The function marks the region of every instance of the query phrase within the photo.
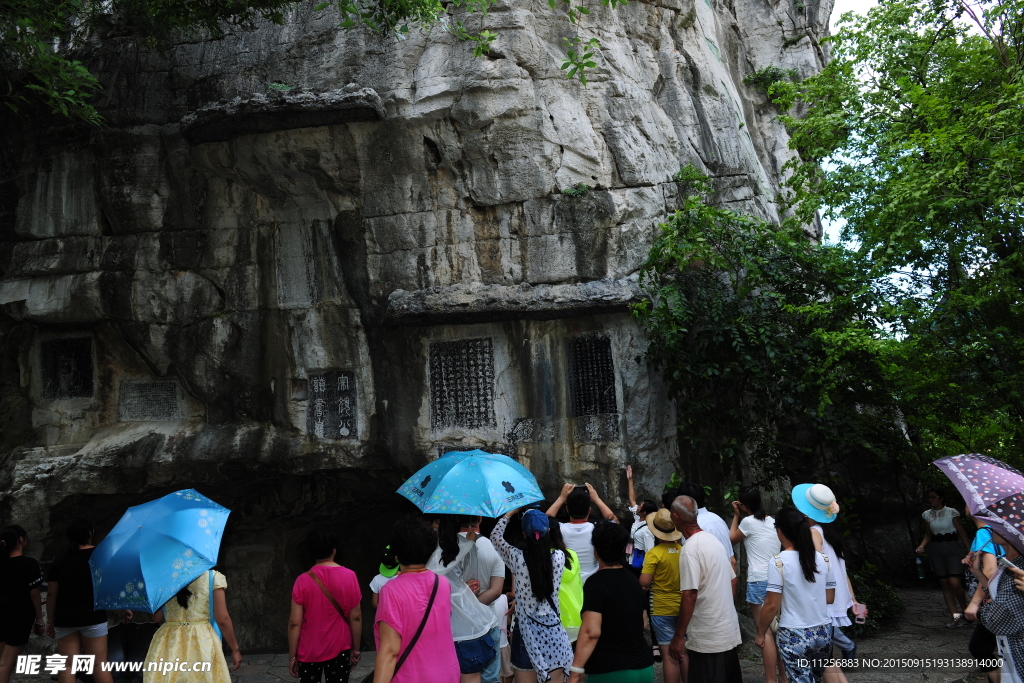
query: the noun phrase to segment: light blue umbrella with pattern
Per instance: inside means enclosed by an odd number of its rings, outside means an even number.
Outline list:
[[[399,488],[397,492],[410,500],[425,513],[478,515],[496,519],[510,510],[544,499],[533,473],[510,457],[478,450],[471,451],[449,452],[422,468]]]
[[[128,609],[154,613],[180,590],[216,564],[223,533],[230,510],[192,489],[174,492],[154,501],[129,508],[105,539],[96,546],[89,560],[94,588],[94,609]]]

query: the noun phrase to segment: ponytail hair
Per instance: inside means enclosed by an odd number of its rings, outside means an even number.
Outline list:
[[[549,518],[549,534],[552,544],[552,548],[563,552],[565,559],[565,567],[568,571],[572,569],[572,559],[562,536],[559,523],[553,518]]]
[[[748,508],[753,516],[760,521],[764,521],[767,515],[764,509],[760,490],[752,486],[744,488],[739,491],[738,498],[739,502]]]
[[[456,559],[459,553],[459,533],[461,528],[461,524],[459,516],[453,515],[439,515],[438,540],[439,545],[442,550],[441,559],[441,565],[447,566]]]
[[[798,552],[800,564],[805,580],[809,582],[815,582],[815,574],[817,573],[816,552],[810,528],[804,521],[804,515],[795,508],[784,508],[778,512],[775,520],[776,526],[793,545],[794,549]]]
[[[548,533],[541,535],[539,539],[529,536],[524,537],[523,553],[529,576],[533,595],[538,602],[543,602],[551,598],[556,589],[553,579],[552,552],[552,537],[549,529]]]

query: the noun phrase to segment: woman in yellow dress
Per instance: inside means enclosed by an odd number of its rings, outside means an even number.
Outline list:
[[[230,676],[220,639],[210,622],[211,614],[210,600],[213,599],[213,616],[230,648],[233,665],[231,671],[238,670],[242,660],[225,600],[226,578],[219,572],[211,570],[205,572],[164,605],[153,617],[154,622],[164,622],[154,635],[147,656],[143,674],[144,683],[230,683]]]

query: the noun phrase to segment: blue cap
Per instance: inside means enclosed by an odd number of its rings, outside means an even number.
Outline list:
[[[539,510],[531,509],[522,514],[521,527],[524,534],[537,540],[549,532],[549,519],[547,515]]]

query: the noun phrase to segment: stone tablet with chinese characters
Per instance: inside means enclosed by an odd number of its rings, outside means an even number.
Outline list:
[[[334,440],[357,438],[356,396],[354,372],[349,370],[338,370],[308,375],[307,434],[317,439]]]

